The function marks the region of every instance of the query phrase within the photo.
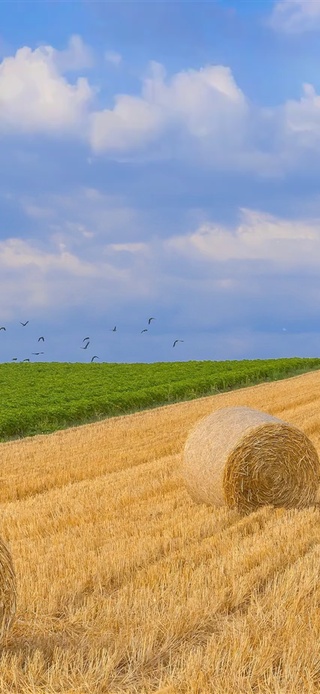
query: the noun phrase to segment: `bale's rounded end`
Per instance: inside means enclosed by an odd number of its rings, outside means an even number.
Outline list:
[[[185,484],[193,500],[202,503],[219,506],[225,504],[244,513],[249,513],[262,506],[271,505],[278,507],[301,507],[314,502],[320,483],[320,465],[317,451],[306,435],[298,429],[271,415],[244,407],[221,409],[204,418],[193,428],[186,442],[183,455],[182,474]]]
[[[7,634],[10,628],[14,618],[16,610],[17,590],[15,573],[11,555],[9,549],[0,537],[0,646],[2,641]]]
[[[228,464],[224,471],[223,482],[224,496],[229,506],[234,506],[241,512],[251,512],[261,506],[269,505],[288,508],[305,506],[312,503],[315,499],[320,482],[320,468],[317,452],[310,440],[299,430],[284,423],[282,424],[265,424],[246,436],[229,458]]]

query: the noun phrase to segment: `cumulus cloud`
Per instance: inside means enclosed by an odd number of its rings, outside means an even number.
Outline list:
[[[141,266],[155,263],[150,276],[158,263],[164,261],[177,273],[176,261],[178,256],[188,259],[196,265],[200,262],[205,266],[209,263],[224,264],[229,261],[262,261],[280,269],[305,268],[311,270],[317,266],[320,253],[320,216],[294,219],[273,215],[263,210],[241,207],[238,213],[238,222],[229,226],[217,223],[202,212],[202,222],[191,222],[192,231],[162,237],[153,226],[153,211],[144,216],[137,210],[127,206],[125,198],[107,195],[94,188],[82,188],[71,196],[47,194],[38,197],[38,205],[32,197],[21,196],[20,204],[25,214],[38,224],[43,236],[43,245],[51,244],[51,252],[47,255],[43,250],[33,257],[28,245],[15,239],[0,245],[0,258],[4,248],[8,258],[12,257],[14,263],[29,264],[30,258],[45,268],[58,263],[88,274],[102,262],[117,263],[119,257],[127,268],[141,262]],[[234,287],[232,273],[217,278],[222,289],[228,290]],[[76,265],[75,257],[84,258],[84,265]]]
[[[120,151],[141,147],[146,144],[159,134],[161,130],[162,122],[161,113],[151,104],[138,97],[134,97],[127,95],[120,95],[115,98],[116,104],[114,109],[107,109],[93,113],[91,117],[91,123],[90,142],[94,153],[113,150]]]
[[[154,270],[148,267],[150,252],[149,244],[141,240],[141,220],[138,213],[126,206],[125,201],[119,197],[106,195],[94,188],[81,188],[72,195],[61,194],[15,195],[11,194],[10,199],[24,214],[31,231],[28,240],[9,236],[0,243],[0,308],[3,319],[9,320],[20,310],[28,310],[32,316],[44,310],[62,314],[73,307],[86,311],[100,312],[120,304],[134,301],[152,296],[154,291]]]
[[[105,359],[141,360],[147,353],[141,353],[139,322],[149,315],[157,315],[152,336],[152,360],[172,358],[171,333],[185,336],[186,358],[226,358],[226,354],[241,358],[251,353],[241,343],[243,331],[248,330],[248,340],[253,341],[255,332],[261,335],[263,353],[263,337],[269,332],[279,334],[284,341],[294,328],[307,332],[317,312],[319,301],[318,262],[320,247],[319,216],[294,220],[269,214],[263,209],[241,208],[238,220],[229,226],[217,223],[214,216],[203,211],[201,223],[190,220],[181,226],[185,233],[162,237],[162,231],[155,232],[160,211],[148,210],[148,218],[139,218],[139,210],[133,210],[137,224],[132,225],[131,216],[126,214],[125,200],[115,199],[92,187],[75,191],[74,195],[39,194],[33,198],[22,196],[22,207],[33,228],[33,235],[26,240],[8,238],[0,244],[0,308],[3,321],[15,318],[22,313],[31,318],[41,315],[41,320],[65,319],[94,321],[94,317],[112,316],[122,327],[119,337],[123,347],[112,347],[113,353],[106,349]],[[113,214],[114,204],[119,223],[115,232],[112,221],[106,230],[102,220]],[[101,340],[104,345],[105,324],[102,320]],[[37,204],[37,213],[33,214],[32,207]]]
[[[199,139],[221,137],[231,147],[240,142],[243,136],[243,124],[248,108],[245,96],[235,82],[230,69],[223,66],[207,66],[198,70],[189,70],[178,73],[166,82],[166,74],[162,65],[151,62],[149,73],[143,81],[142,93],[139,97],[122,94],[115,97],[115,108],[95,112],[91,114],[91,130],[90,141],[95,153],[116,149],[121,151],[142,146],[156,138],[166,131],[180,132],[181,128],[188,134]]]
[[[52,48],[53,47],[45,47],[55,64],[59,72],[77,71],[84,69],[92,68],[94,64],[94,59],[92,51],[90,47],[86,45],[80,35],[72,35],[69,40],[69,43],[67,48],[60,51]]]
[[[279,0],[275,5],[268,23],[276,30],[285,32],[289,34],[295,34],[307,31],[320,30],[320,0]]]
[[[63,75],[63,71],[89,65],[91,59],[87,48],[79,36],[72,36],[66,51],[58,51],[49,46],[42,46],[32,51],[29,47],[20,48],[13,57],[6,57],[0,64],[0,133],[26,133],[65,134],[80,139],[91,147],[96,160],[86,159],[91,164],[103,155],[121,162],[134,161],[171,160],[197,164],[221,171],[256,172],[260,178],[280,176],[306,163],[307,156],[317,165],[320,142],[320,98],[312,84],[304,84],[301,98],[288,100],[278,106],[265,108],[252,104],[238,85],[229,67],[221,65],[207,65],[197,70],[191,69],[183,70],[168,77],[162,64],[152,62],[143,80],[140,94],[116,94],[112,108],[103,108],[102,98],[98,109],[94,100],[99,91],[91,85],[86,77],[78,77],[74,84]]]
[[[320,144],[320,97],[316,92],[315,88],[310,84],[303,84],[303,90],[304,94],[299,101],[295,100],[288,100],[283,108],[286,131],[288,136],[293,135],[296,141],[305,148]]]
[[[69,194],[55,194],[49,193],[42,196],[28,197],[22,196],[17,202],[29,217],[31,211],[36,205],[39,209],[39,218],[42,210],[42,217],[51,210],[51,218],[48,229],[65,237],[69,244],[71,239],[75,242],[83,237],[87,238],[98,237],[104,242],[113,243],[118,242],[121,235],[121,242],[130,243],[134,234],[140,235],[142,220],[138,210],[122,195],[110,194],[103,192],[94,187],[84,186]]]
[[[148,74],[143,81],[141,95],[137,96],[122,94],[116,96],[114,108],[91,112],[89,140],[95,155],[108,154],[124,161],[143,156],[141,160],[173,158],[182,161],[196,162],[214,169],[256,172],[261,177],[281,176],[303,163],[305,155],[314,156],[320,141],[320,98],[311,84],[304,84],[302,99],[292,99],[272,108],[258,107],[250,102],[237,84],[230,69],[220,65],[208,65],[198,70],[180,71],[167,80],[163,65],[152,63]]]
[[[76,39],[77,51],[72,43],[65,55],[47,46],[40,47],[32,51],[28,46],[18,49],[14,57],[5,57],[0,64],[0,132],[16,130],[20,132],[47,132],[72,131],[83,123],[87,107],[94,93],[86,78],[79,77],[75,84],[70,84],[59,72],[63,66],[79,64],[79,53],[81,46]]]
[[[260,261],[271,264],[283,270],[302,267],[317,267],[320,253],[320,234],[319,219],[307,221],[280,219],[272,215],[262,212],[243,208],[240,212],[241,216],[240,223],[233,229],[209,222],[203,224],[194,232],[186,236],[182,235],[171,238],[165,244],[168,250],[177,252],[190,257],[197,255],[207,262],[246,261]],[[261,266],[257,266],[258,272]]]
[[[50,270],[62,270],[72,275],[85,276],[91,276],[95,274],[95,268],[88,262],[81,260],[71,253],[62,245],[58,253],[51,253],[40,249],[31,243],[18,238],[11,238],[4,241],[0,242],[0,265],[3,269],[8,268],[14,269],[25,268],[31,268],[39,270],[44,273]]]
[[[61,237],[53,235],[49,242],[41,243],[34,239],[25,241],[18,238],[8,238],[0,243],[0,308],[3,318],[10,319],[22,308],[34,311],[41,309],[49,309],[63,314],[65,306],[69,309],[76,306],[85,310],[92,306],[112,306],[116,298],[121,301],[121,297],[134,298],[150,295],[151,278],[143,275],[143,263],[136,262],[119,265],[114,258],[115,249],[109,248],[108,245],[96,247],[89,262],[84,256],[82,246],[76,254],[71,248],[67,236]],[[131,250],[130,257],[135,252]]]
[[[96,278],[97,270],[94,265],[78,257],[62,245],[53,251],[41,246],[35,239],[27,241],[17,238],[9,238],[0,242],[0,310],[4,318],[10,319],[16,314],[18,310],[27,309],[35,312],[49,306],[58,308],[63,301],[69,301],[71,305],[75,305],[81,296],[84,300],[83,289]]]

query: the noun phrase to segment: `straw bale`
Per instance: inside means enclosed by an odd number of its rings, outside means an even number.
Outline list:
[[[216,506],[226,505],[248,514],[260,506],[269,505],[280,507],[302,507],[314,502],[320,482],[320,463],[315,447],[305,434],[297,428],[269,414],[246,407],[231,407],[220,409],[203,418],[193,427],[185,443],[181,472],[186,487],[194,501]]]
[[[16,588],[16,577],[10,551],[2,539],[0,537],[0,644],[8,632],[14,618],[16,610],[17,589]]]

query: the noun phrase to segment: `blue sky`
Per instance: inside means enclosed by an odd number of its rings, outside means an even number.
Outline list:
[[[0,326],[0,362],[29,357],[36,360],[89,361],[95,353],[103,361],[155,361],[318,356],[320,347],[320,76],[320,0],[176,2],[31,2],[0,2]],[[88,350],[80,350],[86,335],[91,338]],[[39,348],[38,336],[45,335],[45,343]],[[176,338],[184,341],[172,348]]]

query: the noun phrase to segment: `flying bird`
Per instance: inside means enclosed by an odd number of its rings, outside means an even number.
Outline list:
[[[114,327],[111,331],[115,332],[117,328],[115,325]]]
[[[151,321],[156,319],[154,317],[150,317],[148,320],[148,324],[150,325]]]
[[[21,325],[25,327],[29,322],[29,320],[24,323],[20,321]]]
[[[2,326],[1,325],[0,330],[5,330],[6,332],[6,327]]]
[[[44,343],[44,337],[42,336],[38,338],[38,342],[43,341]]]
[[[12,361],[17,361],[17,357],[13,357],[15,358],[12,358]]]
[[[32,355],[40,355],[45,353],[43,351],[41,352],[32,353]]]
[[[180,340],[178,339],[174,341],[173,346],[174,348],[175,346],[178,342],[184,342],[184,340]]]
[[[98,358],[98,359],[100,358],[96,355],[91,358],[91,361],[92,363],[94,359]]]
[[[83,347],[80,348],[82,349],[87,349],[87,348],[90,343],[89,340],[86,345]]]
[[[148,331],[148,329],[145,329],[141,331],[141,334]]]
[[[27,358],[21,361],[25,362],[30,362],[30,360],[31,359]]]

